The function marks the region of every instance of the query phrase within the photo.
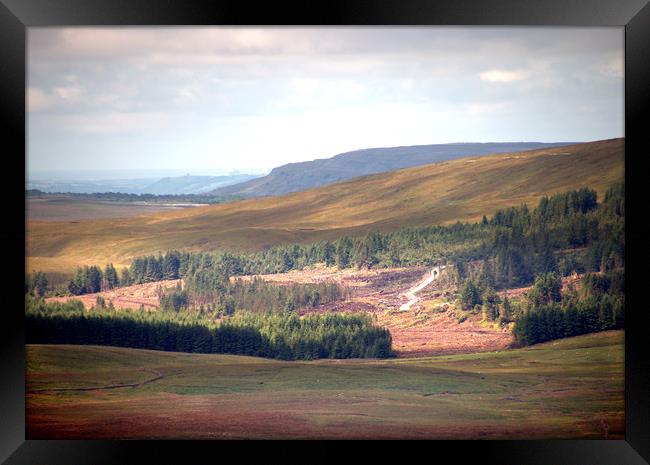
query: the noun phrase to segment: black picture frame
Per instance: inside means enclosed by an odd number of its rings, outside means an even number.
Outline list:
[[[650,98],[650,7],[647,0],[405,0],[397,1],[331,0],[317,4],[308,2],[292,3],[260,2],[254,5],[244,1],[222,0],[178,1],[162,0],[0,0],[0,104],[4,145],[2,193],[6,204],[0,227],[0,237],[9,257],[4,284],[10,299],[5,302],[0,330],[0,429],[0,459],[9,464],[107,464],[136,462],[183,463],[196,460],[199,454],[216,460],[226,459],[226,452],[237,452],[239,461],[261,454],[264,460],[341,460],[353,450],[364,453],[364,461],[370,462],[391,452],[403,455],[420,454],[428,462],[451,455],[454,462],[516,464],[641,464],[650,462],[650,364],[645,354],[649,353],[650,339],[644,335],[647,319],[643,296],[650,231],[643,223],[647,198],[644,194],[645,158],[650,157],[649,144],[643,121],[647,119]],[[25,441],[24,356],[24,311],[23,278],[17,270],[24,269],[25,221],[24,211],[25,131],[26,28],[43,26],[108,25],[209,25],[450,25],[625,26],[625,156],[627,220],[626,233],[626,298],[627,302],[625,364],[626,394],[626,439],[619,441],[591,440],[537,441],[423,441],[396,444],[390,441],[356,442],[302,442],[297,446],[283,442],[257,442],[251,447],[248,442],[173,441]]]

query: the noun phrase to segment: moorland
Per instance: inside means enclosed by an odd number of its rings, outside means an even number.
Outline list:
[[[141,217],[50,221],[30,220],[27,224],[27,272],[36,270],[71,274],[77,266],[111,262],[126,267],[134,257],[179,248],[196,251],[230,250],[243,251],[261,250],[281,243],[305,243],[320,240],[333,240],[346,235],[360,235],[372,231],[392,231],[409,226],[422,226],[479,220],[501,208],[524,204],[535,205],[542,196],[584,187],[594,189],[601,197],[612,183],[622,181],[624,174],[623,139],[614,139],[563,147],[459,159],[358,178],[296,193],[158,213]]]
[[[77,202],[96,202],[72,219],[64,204],[56,215],[28,220],[26,241],[27,427],[28,438],[566,438],[624,438],[623,356],[625,309],[625,204],[623,139],[614,139],[534,150],[467,157],[356,178],[288,194],[128,216],[93,199],[73,199]]]

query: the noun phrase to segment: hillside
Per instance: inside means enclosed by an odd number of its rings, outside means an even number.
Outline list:
[[[330,158],[289,164],[274,168],[269,175],[248,181],[216,189],[213,193],[219,195],[235,195],[243,197],[254,197],[278,195],[305,190],[352,178],[416,166],[451,160],[471,155],[476,156],[497,153],[531,150],[567,145],[572,143],[543,143],[533,142],[505,143],[462,143],[409,146],[385,148],[372,148],[342,153]]]
[[[146,217],[88,220],[65,222],[30,221],[27,226],[28,270],[69,272],[81,264],[127,264],[134,256],[172,249],[213,250],[221,249],[254,250],[285,242],[304,242],[336,238],[344,234],[361,234],[371,230],[393,230],[412,225],[443,224],[458,221],[478,220],[500,208],[527,203],[534,204],[544,195],[587,186],[593,188],[601,196],[609,185],[624,179],[624,139],[614,139],[547,149],[466,158],[353,179],[299,193],[154,214]]]

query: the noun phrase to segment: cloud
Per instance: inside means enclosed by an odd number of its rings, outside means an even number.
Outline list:
[[[60,99],[66,101],[75,102],[80,99],[84,92],[80,87],[76,86],[65,86],[63,87],[58,87],[54,88],[54,94]]]
[[[466,110],[469,115],[476,116],[481,116],[485,115],[494,117],[502,112],[509,107],[509,103],[503,102],[492,102],[490,103],[471,103],[466,106]]]
[[[79,102],[84,93],[83,89],[77,86],[63,86],[56,87],[49,93],[38,87],[29,87],[27,91],[27,102],[29,111],[36,112],[55,109],[61,105],[72,104]]]
[[[622,54],[620,55],[611,57],[602,64],[599,69],[601,73],[608,77],[615,78],[623,78],[624,74],[624,62]]]
[[[174,99],[175,102],[179,104],[190,104],[198,101],[200,91],[190,86],[185,86],[179,88]]]
[[[485,81],[492,82],[507,83],[524,79],[527,74],[524,70],[504,70],[494,69],[492,70],[486,71],[479,74],[480,79]]]
[[[48,109],[53,107],[55,99],[51,96],[46,93],[41,89],[33,87],[29,87],[27,94],[27,104],[29,112],[44,110]]]
[[[143,152],[151,152],[155,164],[167,152],[170,166],[187,162],[187,145],[202,139],[201,149],[210,163],[263,164],[270,167],[282,161],[291,147],[292,161],[353,149],[386,144],[402,145],[464,140],[578,140],[614,136],[622,119],[596,120],[603,115],[619,115],[623,99],[623,28],[329,27],[237,27],[85,28],[29,28],[28,33],[28,87],[30,159],[50,163],[56,141],[59,153],[99,159],[99,149],[80,148],[79,139],[91,145],[98,135],[127,135],[101,138],[104,152],[125,153],[124,163],[138,164]],[[575,114],[585,101],[599,110]],[[218,129],[206,124],[218,120]],[[217,152],[222,158],[208,158]],[[300,133],[300,143],[292,141]],[[185,155],[174,158],[173,152]],[[173,126],[175,131],[161,130]]]
[[[131,133],[139,134],[150,131],[162,128],[168,120],[168,116],[160,112],[111,112],[111,113],[95,115],[76,115],[62,116],[60,120],[64,129],[68,131],[79,132],[89,134],[108,134]]]
[[[334,37],[327,41],[322,41],[322,33],[310,28],[226,27],[119,28],[81,27],[77,28],[36,29],[29,32],[30,54],[36,59],[52,62],[64,57],[69,60],[98,61],[116,59],[120,60],[129,59],[140,62],[165,65],[174,64],[215,64],[228,57],[282,55],[310,55],[321,49],[335,51],[345,47],[346,41],[338,40]]]

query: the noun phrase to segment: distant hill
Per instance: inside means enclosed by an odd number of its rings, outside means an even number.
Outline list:
[[[226,187],[217,188],[213,193],[219,195],[234,195],[242,197],[254,197],[280,195],[293,192],[301,191],[351,178],[455,159],[462,157],[530,150],[569,145],[574,142],[547,143],[531,142],[519,142],[513,143],[506,142],[502,143],[458,143],[363,149],[339,154],[330,158],[283,165],[275,168],[266,176]]]
[[[96,180],[72,179],[40,179],[28,181],[26,187],[29,190],[38,190],[47,193],[76,193],[85,194],[92,193],[115,192],[131,194],[137,194],[142,193],[142,188],[157,181],[160,178],[145,178],[117,179]]]
[[[213,191],[218,188],[232,185],[233,184],[240,183],[257,178],[258,176],[243,174],[238,175],[218,176],[193,176],[189,175],[177,177],[165,177],[143,188],[141,192],[147,194],[166,195],[171,194],[175,195],[184,194],[203,194]]]
[[[258,250],[282,243],[309,242],[376,231],[389,231],[411,226],[446,224],[458,221],[479,221],[484,214],[489,216],[497,209],[527,203],[533,207],[544,195],[585,187],[596,189],[600,199],[610,184],[624,180],[624,138],[559,147],[465,158],[352,179],[306,191],[273,197],[259,198],[154,214],[148,217],[84,220],[76,222],[49,222],[29,221],[27,225],[27,258],[29,270],[71,272],[79,264],[128,264],[133,257],[173,249],[200,250]]]
[[[35,180],[27,183],[27,190],[38,190],[48,193],[76,193],[83,194],[112,192],[116,193],[137,194],[173,195],[192,194],[203,194],[225,186],[250,180],[260,176],[244,174],[213,176],[196,176],[190,175],[160,178],[156,177],[148,178],[122,179],[92,180]]]

